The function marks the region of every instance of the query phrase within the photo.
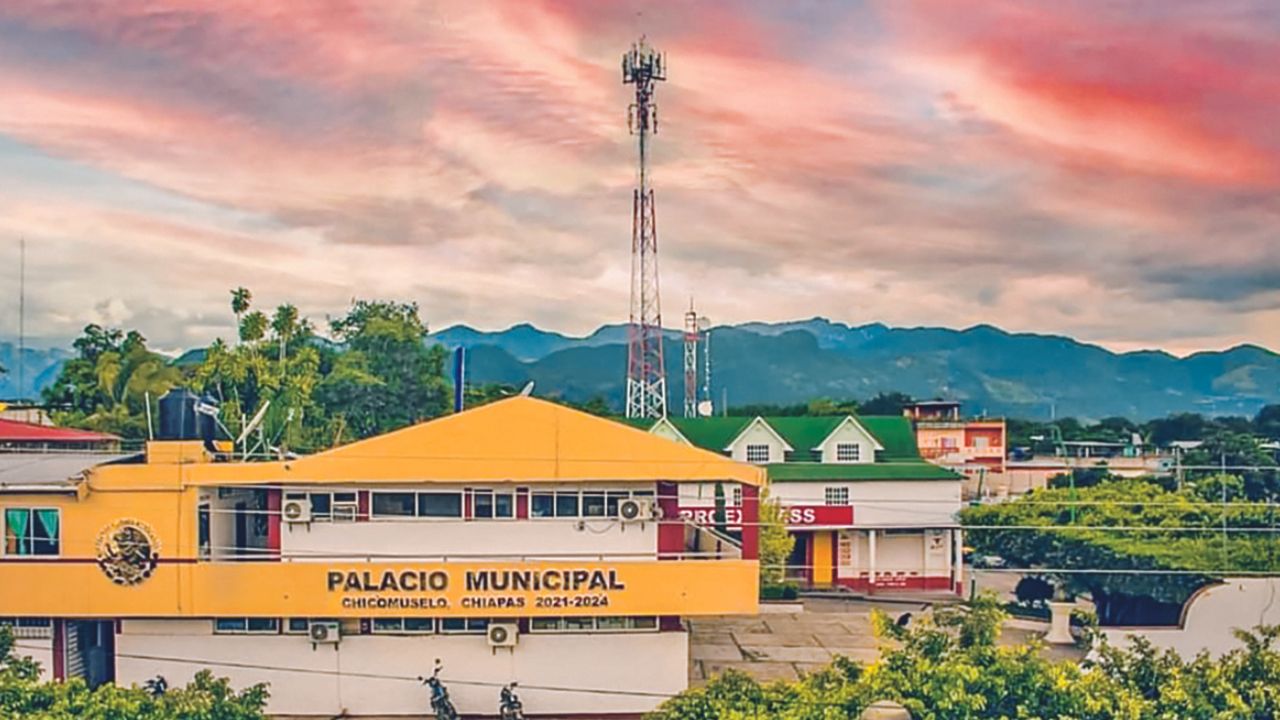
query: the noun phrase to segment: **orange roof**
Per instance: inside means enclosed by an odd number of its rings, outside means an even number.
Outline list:
[[[722,480],[762,486],[765,481],[764,470],[714,453],[671,441],[626,425],[543,400],[527,397],[514,397],[284,463],[221,463],[187,466],[192,484],[218,484],[230,482],[335,482],[408,483],[467,481],[534,483],[601,481],[606,482],[696,482]]]

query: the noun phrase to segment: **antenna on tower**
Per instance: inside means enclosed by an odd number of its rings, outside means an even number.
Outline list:
[[[653,194],[647,175],[647,157],[649,134],[657,132],[657,110],[653,102],[654,82],[666,80],[665,57],[650,47],[643,36],[622,57],[623,84],[635,85],[635,101],[629,106],[628,123],[630,132],[638,137],[637,185],[633,192],[633,217],[630,319],[628,330],[628,359],[625,408],[627,417],[655,418],[667,416],[665,371],[658,273],[658,252]]]
[[[693,299],[690,298],[689,310],[685,314],[684,333],[683,340],[684,398],[683,413],[685,417],[697,417],[697,393],[698,389],[697,376],[697,348],[700,338],[699,334],[698,317],[694,307]]]

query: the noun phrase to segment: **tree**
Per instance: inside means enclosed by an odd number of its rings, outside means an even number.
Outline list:
[[[162,693],[152,693],[136,686],[126,688],[108,683],[91,690],[81,678],[62,682],[40,682],[38,663],[15,654],[12,633],[7,627],[0,627],[0,717],[48,720],[71,720],[75,718],[146,720],[186,720],[190,718],[209,720],[260,720],[269,694],[265,685],[258,684],[237,692],[232,689],[227,678],[215,679],[210,671],[202,669],[186,687],[169,688]]]
[[[242,322],[244,314],[248,311],[251,305],[252,294],[247,288],[241,287],[231,290],[231,307],[236,319],[236,324],[237,334],[241,333]]]
[[[347,347],[334,365],[333,372],[317,386],[319,402],[331,416],[343,415],[343,423],[361,437],[381,433],[444,414],[449,408],[450,385],[444,375],[446,352],[441,345],[426,345],[427,327],[420,317],[417,304],[356,300],[347,314],[330,322],[333,332]]]
[[[1269,404],[1260,409],[1253,421],[1254,432],[1263,437],[1275,440],[1280,440],[1280,404]]]
[[[46,401],[57,407],[52,417],[58,423],[118,434],[127,438],[143,438],[147,436],[146,418],[148,398],[151,403],[182,381],[182,372],[162,356],[149,350],[144,337],[136,331],[125,332],[90,324],[74,343],[78,356],[67,362],[53,385],[43,392]]]
[[[288,343],[299,330],[299,314],[296,306],[288,303],[279,306],[273,316],[271,323],[271,329],[279,346],[279,362],[284,363],[287,352]]]
[[[879,393],[874,397],[862,403],[860,407],[860,413],[864,415],[891,415],[900,416],[906,406],[914,402],[912,396],[896,391]]]
[[[779,584],[785,580],[787,564],[795,543],[795,538],[786,531],[786,511],[778,501],[769,497],[767,489],[761,489],[758,514],[759,558],[762,585]]]
[[[1089,594],[1103,625],[1177,624],[1183,603],[1200,586],[1231,573],[1278,572],[1280,567],[1273,537],[1256,529],[1275,527],[1274,508],[1266,504],[1209,504],[1191,488],[1172,492],[1151,481],[1119,479],[1076,491],[1074,498],[1068,489],[1045,489],[1010,502],[966,508],[961,515],[968,543],[981,553],[1001,555],[1014,568],[1039,569],[1068,595]],[[1241,531],[1222,532],[1223,526]],[[1072,571],[1054,574],[1054,568]]]
[[[239,337],[242,342],[254,345],[265,337],[269,322],[265,314],[260,311],[253,311],[243,316],[239,323]]]
[[[653,720],[821,720],[858,717],[873,702],[887,700],[902,704],[916,720],[970,720],[1016,718],[1119,720],[1152,720],[1170,718],[1275,718],[1280,707],[1280,628],[1263,626],[1237,634],[1243,646],[1214,659],[1205,654],[1186,661],[1171,651],[1159,652],[1140,638],[1127,650],[1100,643],[1095,661],[1050,660],[1038,643],[1003,645],[996,643],[1005,615],[993,597],[983,596],[965,606],[940,606],[902,628],[879,610],[873,613],[873,627],[882,644],[880,657],[867,666],[838,656],[828,667],[805,673],[801,679],[763,684],[734,670],[715,677],[703,687],[690,689],[664,703],[652,716]]]

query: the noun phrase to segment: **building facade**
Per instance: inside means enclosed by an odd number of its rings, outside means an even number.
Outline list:
[[[784,508],[789,530],[797,541],[787,567],[788,577],[812,588],[841,587],[860,592],[958,592],[962,581],[962,534],[958,524],[962,475],[923,461],[917,450],[910,422],[904,417],[753,417],[667,418],[652,425],[649,432],[765,467],[769,480],[769,496]],[[705,483],[681,486],[681,514],[703,525],[714,525],[717,489]],[[737,528],[739,497],[721,490],[728,529]]]
[[[239,685],[268,682],[271,714],[318,717],[428,714],[428,693],[417,681],[440,659],[443,679],[462,714],[495,714],[500,686],[518,680],[527,712],[538,715],[631,716],[646,712],[687,686],[688,637],[681,616],[755,613],[758,593],[756,510],[764,470],[537,399],[514,398],[313,455],[276,462],[229,462],[189,439],[151,442],[145,454],[91,467],[82,476],[1,488],[0,618],[22,628],[22,647],[48,663],[52,676],[136,684],[158,675],[180,684],[205,667]],[[714,536],[678,517],[680,486],[710,482],[732,486],[741,497],[745,531],[738,540]]]

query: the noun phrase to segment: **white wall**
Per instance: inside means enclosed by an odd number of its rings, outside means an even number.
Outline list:
[[[506,554],[516,557],[560,555],[655,555],[657,548],[657,523],[625,523],[605,518],[583,519],[581,530],[576,519],[540,518],[525,520],[431,520],[427,519],[373,520],[366,522],[317,522],[309,524],[283,524],[281,531],[282,554],[285,559],[303,561],[309,558],[366,553],[389,555],[385,560],[396,561],[406,555],[430,557],[443,556],[482,555],[489,558]]]
[[[958,523],[957,514],[961,508],[961,482],[957,480],[940,481],[871,481],[849,482],[780,482],[770,485],[770,494],[784,505],[822,505],[825,501],[825,487],[848,487],[850,503],[854,506],[854,527],[918,527],[954,525]]]
[[[592,713],[645,713],[655,708],[663,698],[620,694],[580,692],[586,690],[624,690],[673,696],[687,687],[688,636],[683,632],[596,634],[523,634],[515,651],[490,649],[483,635],[445,636],[347,636],[336,646],[313,646],[304,635],[164,635],[134,634],[127,621],[117,639],[117,676],[120,684],[140,683],[160,673],[173,685],[186,683],[202,667],[209,666],[217,676],[228,676],[237,689],[258,682],[270,682],[269,713],[288,715],[392,715],[429,713],[428,691],[413,678],[430,673],[434,657],[445,663],[442,677],[460,713],[496,715],[498,686],[464,684],[464,682],[503,683],[517,679],[526,712],[533,714]],[[130,654],[200,661],[196,663],[132,658]],[[576,688],[579,692],[540,690],[536,687]]]
[[[746,449],[748,445],[769,445],[769,463],[782,463],[785,458],[785,446],[774,432],[770,430],[764,422],[753,422],[739,437],[731,447],[730,458],[742,462],[747,462]]]
[[[1250,630],[1261,624],[1280,624],[1280,578],[1237,578],[1204,588],[1191,597],[1184,610],[1182,628],[1109,628],[1104,631],[1109,641],[1122,647],[1128,646],[1135,635],[1145,637],[1158,648],[1174,650],[1185,659],[1190,659],[1200,651],[1207,651],[1216,657],[1243,645],[1232,633],[1235,629]]]
[[[859,448],[859,458],[856,463],[871,463],[875,461],[875,450],[876,444],[873,438],[854,422],[846,420],[839,425],[836,431],[820,446],[821,462],[850,464],[851,461],[837,461],[837,444],[857,444]],[[807,451],[809,448],[796,448],[797,451]]]
[[[655,555],[657,551],[657,523],[623,523],[611,518],[548,518],[510,519],[414,518],[392,519],[374,517],[367,521],[345,522],[281,523],[281,551],[284,559],[299,560],[365,553],[388,556],[387,560],[394,561],[407,555],[425,557],[479,555],[490,557],[509,554],[514,557],[540,556]],[[616,491],[654,490],[654,485],[539,485],[535,491],[569,490]],[[462,490],[464,486],[431,486],[432,490]],[[372,487],[375,492],[381,489],[407,491],[422,489],[418,487],[388,488]],[[306,490],[302,488],[285,488],[284,493]]]
[[[51,637],[19,637],[14,638],[14,654],[20,657],[27,657],[39,663],[40,667],[40,680],[47,681],[52,679],[53,667],[53,641]]]
[[[879,575],[913,574],[923,577],[945,577],[951,574],[951,556],[954,543],[953,530],[922,530],[918,532],[887,534],[883,531],[877,531],[875,572]],[[837,542],[838,578],[858,578],[871,571],[869,531],[839,531]]]

